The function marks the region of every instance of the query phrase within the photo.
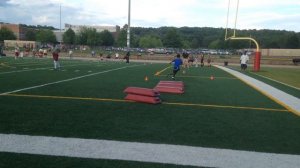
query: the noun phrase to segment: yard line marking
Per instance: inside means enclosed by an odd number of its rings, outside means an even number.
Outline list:
[[[84,100],[101,101],[118,102],[132,102],[134,101],[126,100],[118,99],[102,98],[98,98],[82,97],[77,97],[61,96],[53,96],[39,95],[35,95],[19,94],[8,94],[6,95],[1,95],[4,96],[23,97],[36,98],[40,98],[57,99],[62,99],[79,100]]]
[[[44,136],[35,136],[11,134],[0,134],[0,151],[3,152],[40,155],[70,157],[80,158],[103,159],[115,160],[134,161],[156,163],[195,166],[208,167],[241,168],[239,167],[248,168],[261,168],[270,167],[274,168],[289,167],[298,167],[300,164],[300,155],[285,154],[267,153],[261,152],[224,149],[188,146],[182,145],[160,144],[106,140],[75,138],[68,138]]]
[[[134,67],[138,66],[139,65],[135,65],[131,66],[127,66],[114,69],[107,70],[94,73],[81,76],[76,77],[63,80],[49,83],[44,84],[40,85],[38,85],[30,87],[20,89],[12,91],[1,93],[0,95],[4,95],[18,92],[22,91],[29,90],[42,87],[51,85],[65,82],[69,82],[70,81],[79,79],[92,76],[105,73],[119,70],[127,68]]]
[[[186,103],[178,103],[174,102],[176,103],[166,102],[162,102],[162,104],[170,105],[187,106],[195,106],[204,107],[221,108],[238,109],[252,110],[267,111],[273,111],[284,112],[288,112],[288,110],[284,109],[277,109],[267,108],[251,107],[235,106],[216,105],[202,104]]]
[[[162,102],[163,105],[167,105],[186,106],[204,107],[213,108],[220,108],[239,109],[251,110],[268,111],[287,112],[289,111],[285,109],[277,109],[267,108],[251,107],[233,106],[218,105],[214,105],[190,103],[169,102]],[[61,99],[80,100],[85,100],[100,101],[119,102],[123,102],[134,103],[134,101],[119,99],[101,98],[96,98],[82,97],[78,97],[60,96],[51,96],[37,95],[19,94],[9,94],[5,95],[1,95],[4,96],[23,97],[36,98],[40,98],[57,99]]]
[[[31,71],[42,70],[46,70],[50,68],[54,68],[52,67],[47,67],[43,68],[39,68],[31,69],[21,70],[13,71],[5,72],[1,72],[0,75],[5,74],[18,73]],[[85,63],[83,64],[74,64],[62,66],[62,68],[67,67],[72,67],[80,65],[87,65],[91,63]]]
[[[37,68],[33,69],[21,70],[13,71],[5,72],[1,72],[0,75],[5,74],[17,73],[24,72],[32,71],[39,70],[44,70],[50,68],[48,67],[46,68]]]
[[[296,97],[286,93],[272,86],[258,80],[234,70],[224,67],[216,65],[215,66],[235,76],[248,85],[274,101],[287,109],[291,112],[299,116],[300,116],[300,99]]]
[[[169,66],[167,67],[162,70],[155,73],[155,76],[158,76],[162,73],[168,69],[172,67],[173,66]]]
[[[11,67],[13,66],[8,65],[5,63],[0,63],[1,67],[13,68]]]
[[[250,73],[261,77],[275,82],[282,84],[289,87],[293,88],[297,90],[300,90],[300,88],[287,84],[274,79],[272,79],[268,77],[261,75],[251,72]]]

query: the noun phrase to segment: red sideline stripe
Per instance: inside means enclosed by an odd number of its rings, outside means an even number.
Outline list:
[[[124,98],[127,100],[131,100],[133,101],[146,103],[155,104],[161,103],[161,101],[159,97],[152,97],[140,95],[130,94],[129,94]]]
[[[183,88],[177,87],[167,87],[157,86],[154,88],[160,92],[167,93],[173,93],[180,94],[184,93],[184,92]]]
[[[130,94],[142,95],[146,96],[150,96],[155,97],[153,96],[158,96],[161,94],[156,90],[147,88],[133,87],[127,87],[124,91],[125,93]]]

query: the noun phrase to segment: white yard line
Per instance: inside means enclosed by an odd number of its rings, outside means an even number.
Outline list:
[[[119,160],[134,161],[158,163],[197,166],[212,167],[235,168],[264,168],[268,167],[277,168],[286,168],[299,167],[300,163],[300,155],[280,154],[256,152],[243,151],[223,149],[208,148],[187,146],[178,145],[158,144],[131,142],[127,142],[103,140],[89,139],[52,137],[40,136],[34,136],[10,134],[0,134],[0,151],[3,152],[33,154],[53,156],[59,156],[85,158]]]
[[[217,67],[235,76],[251,86],[267,96],[276,102],[280,104],[295,114],[300,116],[300,99],[296,97],[286,93],[272,86],[253,78],[246,75],[237,71],[221,66],[215,65]]]
[[[18,73],[31,71],[42,70],[46,70],[54,67],[52,66],[50,67],[38,68],[22,70],[13,71],[5,72],[0,72],[0,75],[5,74]],[[91,63],[84,63],[82,64],[71,64],[71,65],[69,64],[64,66],[60,66],[63,68],[66,67],[72,67],[74,66],[87,65]]]
[[[127,66],[119,68],[112,69],[98,72],[89,74],[76,77],[67,79],[54,82],[38,85],[30,87],[19,89],[15,90],[2,93],[0,93],[0,96],[3,95],[14,93],[27,90],[38,88],[51,85],[60,83],[67,82],[83,78],[92,76],[105,73],[114,71],[124,69],[126,68],[138,66],[139,65],[135,65],[133,66]]]

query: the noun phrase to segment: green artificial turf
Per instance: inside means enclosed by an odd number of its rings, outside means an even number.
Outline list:
[[[86,77],[22,91],[15,94],[32,95],[28,97],[10,96],[0,96],[0,133],[84,138],[165,144],[173,144],[241,150],[278,153],[300,154],[300,120],[298,116],[286,111],[283,107],[241,81],[227,73],[214,67],[194,68],[187,69],[184,75],[181,70],[175,78],[185,83],[185,93],[181,95],[161,93],[162,104],[157,105],[129,102],[119,102],[101,99],[123,100],[126,95],[123,90],[129,86],[152,88],[161,80],[171,80],[167,75],[172,69],[168,69],[159,76],[153,75],[158,71],[167,68],[170,64],[154,64],[114,62],[102,62],[62,60],[64,71],[55,71],[51,70],[52,63],[50,59],[37,60],[33,59],[25,59],[17,62],[7,58],[7,65],[16,66],[16,68],[1,67],[0,72],[0,93],[64,80],[82,76]],[[50,67],[46,69],[21,72],[7,73],[6,72],[23,71],[23,65],[28,65],[28,68],[35,68]],[[114,165],[113,161],[92,161],[91,166],[96,163]],[[33,157],[34,161],[38,156],[26,156],[20,155],[20,162],[25,162],[23,157]],[[10,154],[2,153],[1,155],[7,157],[17,157],[17,154]],[[86,160],[75,159],[75,162],[81,162],[85,165]],[[54,159],[50,157],[45,159],[46,163]],[[125,68],[123,69],[105,72],[117,68]],[[47,96],[54,97],[35,97],[34,95]],[[93,98],[86,101],[80,98]],[[119,163],[126,166],[129,162]],[[61,162],[65,162],[63,158],[58,158]],[[145,75],[150,80],[144,81]],[[68,158],[67,165],[72,165]],[[100,73],[90,76],[86,75]],[[254,108],[264,108],[259,110]],[[38,66],[34,63],[39,62]],[[213,76],[214,80],[209,79]]]

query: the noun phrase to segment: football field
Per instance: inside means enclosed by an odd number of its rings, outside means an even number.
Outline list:
[[[193,156],[187,148],[222,149],[232,151],[257,152],[258,157],[261,153],[284,155],[300,158],[300,118],[280,104],[234,76],[216,67],[192,67],[186,70],[184,74],[180,71],[176,77],[176,81],[183,81],[185,86],[185,94],[175,94],[161,93],[162,104],[155,105],[123,100],[126,95],[123,91],[130,86],[137,87],[154,88],[160,80],[171,80],[167,74],[171,72],[170,64],[143,63],[133,62],[127,64],[122,61],[61,60],[61,70],[54,70],[52,59],[40,59],[26,58],[16,60],[9,58],[0,58],[0,167],[128,167],[187,167],[191,166],[220,167],[218,163],[189,164],[191,161],[181,162],[176,158],[174,162],[159,158],[173,153],[180,157],[177,153],[186,150],[184,155]],[[11,151],[4,148],[7,141],[17,149]],[[297,97],[300,93],[298,89],[286,88]],[[93,157],[95,153],[102,150],[108,152],[98,157]],[[139,153],[132,153],[131,148],[123,147],[132,145]],[[80,148],[86,144],[84,140],[90,140],[86,148]],[[78,149],[78,155],[74,154],[73,149]],[[145,144],[150,148],[138,147]],[[63,145],[69,142],[74,146]],[[36,146],[44,147],[32,150]],[[119,154],[115,154],[115,150],[120,150]],[[187,158],[194,161],[198,158]],[[176,150],[168,150],[179,146]],[[27,142],[40,142],[32,144]]]

